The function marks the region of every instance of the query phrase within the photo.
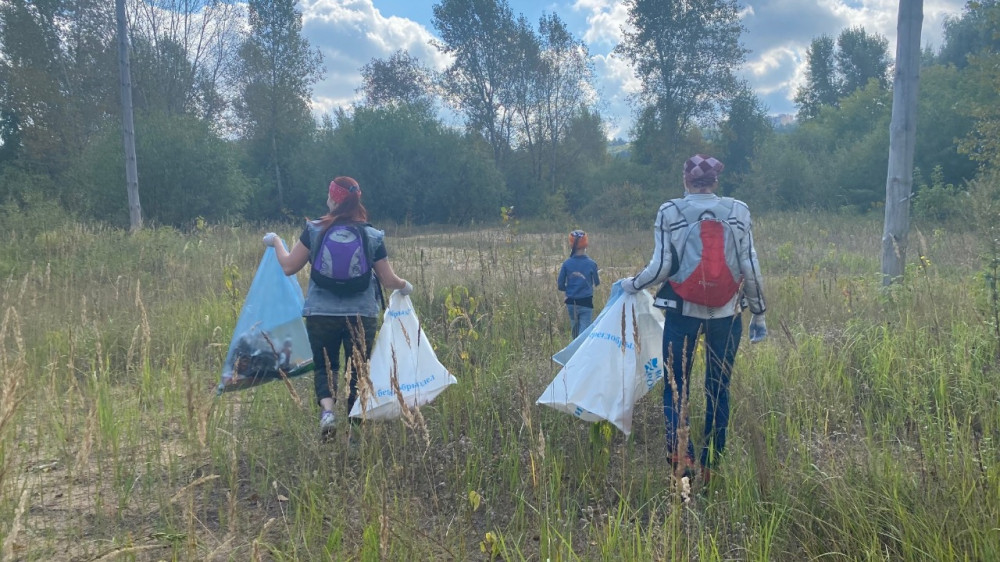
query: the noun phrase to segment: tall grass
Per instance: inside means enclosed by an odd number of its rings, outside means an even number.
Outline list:
[[[886,291],[879,286],[879,220],[800,214],[759,217],[754,232],[767,282],[769,339],[760,345],[742,344],[733,376],[733,413],[728,449],[708,489],[694,483],[693,495],[682,494],[666,460],[660,385],[637,405],[631,437],[533,404],[558,370],[549,357],[569,342],[569,325],[554,279],[566,252],[564,232],[526,233],[507,228],[469,232],[388,232],[392,266],[417,287],[412,297],[428,337],[459,382],[420,410],[420,423],[367,422],[352,445],[345,422],[333,442],[321,443],[310,379],[302,378],[216,397],[214,389],[246,289],[262,253],[259,230],[216,226],[189,233],[163,229],[127,233],[83,226],[13,231],[0,256],[0,556],[13,560],[379,560],[451,559],[613,560],[1000,559],[1000,466],[996,336],[974,234],[915,229],[906,280]],[[603,304],[612,281],[638,271],[652,249],[651,233],[591,229],[591,254],[602,268],[596,302]],[[692,438],[701,436],[702,378],[695,375],[691,394]],[[271,225],[290,240],[298,234],[291,225]]]

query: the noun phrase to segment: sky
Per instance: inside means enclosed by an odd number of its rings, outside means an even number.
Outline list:
[[[321,114],[359,101],[360,68],[374,58],[386,58],[399,49],[405,49],[425,66],[442,71],[449,63],[431,44],[435,37],[432,0],[300,0],[305,38],[323,53],[324,78],[314,86],[314,109]],[[897,0],[741,0],[739,6],[745,31],[741,41],[750,51],[741,72],[772,115],[795,114],[794,93],[803,82],[806,50],[813,39],[825,34],[835,38],[845,28],[856,26],[888,38],[891,60],[895,55]],[[507,0],[515,15],[522,14],[536,26],[542,14],[557,14],[577,38],[587,43],[594,66],[601,113],[606,119],[609,138],[629,138],[633,112],[627,100],[640,86],[627,62],[610,54],[621,39],[627,16],[622,0]],[[921,45],[940,48],[944,18],[960,16],[966,0],[924,0]]]

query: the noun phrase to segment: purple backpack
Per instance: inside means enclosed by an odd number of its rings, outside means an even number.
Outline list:
[[[311,252],[312,263],[311,278],[320,287],[339,295],[353,295],[367,290],[372,280],[372,265],[368,256],[367,239],[365,232],[365,225],[345,224],[331,226],[320,235]]]

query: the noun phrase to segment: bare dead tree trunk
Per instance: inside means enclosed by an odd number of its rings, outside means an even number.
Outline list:
[[[121,86],[122,131],[130,222],[130,230],[134,232],[140,230],[143,225],[138,188],[137,168],[134,135],[133,110],[127,30],[124,0],[116,0],[116,16]]]
[[[909,216],[916,131],[916,115],[921,52],[920,45],[923,0],[900,0],[897,24],[897,40],[893,90],[893,102],[890,129],[890,145],[886,188],[885,219],[882,240],[882,267],[883,285],[887,286],[904,274],[909,224]]]

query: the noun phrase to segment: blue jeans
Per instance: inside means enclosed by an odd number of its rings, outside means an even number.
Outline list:
[[[585,329],[589,326],[592,320],[593,308],[572,304],[566,304],[572,330],[572,335],[574,339]]]
[[[730,317],[706,320],[675,314],[667,314],[663,336],[663,354],[668,373],[672,375],[678,390],[688,397],[689,393],[694,352],[699,335],[704,334],[705,338],[706,359],[705,386],[706,406],[704,430],[704,441],[700,458],[702,466],[711,467],[724,449],[729,418],[729,386],[733,364],[742,334],[742,324],[740,315]],[[672,454],[678,447],[677,431],[680,424],[680,403],[667,379],[665,383],[663,399],[668,451]],[[694,460],[694,445],[690,437],[687,444],[687,457]],[[683,419],[684,426],[689,426],[689,419]]]

